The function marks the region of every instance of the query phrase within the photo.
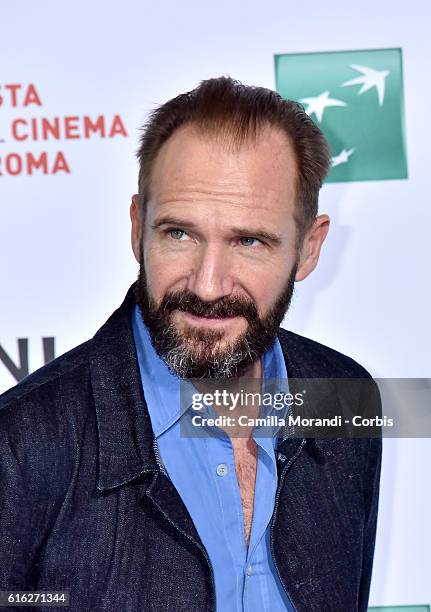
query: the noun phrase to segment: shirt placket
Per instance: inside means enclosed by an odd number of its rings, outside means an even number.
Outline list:
[[[240,492],[236,476],[233,448],[228,436],[214,437],[208,440],[208,458],[220,505],[222,516],[222,524],[224,544],[229,549],[235,570],[235,576],[231,576],[235,583],[235,609],[239,612],[243,612],[242,601],[243,583],[242,570],[245,564],[247,551],[244,533],[244,527]]]

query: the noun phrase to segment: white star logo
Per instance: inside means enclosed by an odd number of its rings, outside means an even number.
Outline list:
[[[337,106],[337,107],[344,106],[348,106],[345,102],[341,100],[329,98],[330,91],[326,91],[316,97],[304,98],[299,101],[308,105],[305,111],[310,117],[313,112],[316,116],[320,124],[322,122],[323,114],[326,107]]]
[[[349,158],[355,150],[354,148],[348,150],[344,149],[336,156],[332,157],[332,167],[334,167],[339,165],[343,163],[347,163],[349,160]]]
[[[350,65],[350,67],[358,72],[362,73],[362,76],[347,81],[341,85],[342,87],[362,84],[362,88],[357,92],[359,96],[373,87],[376,87],[379,103],[379,107],[383,105],[385,90],[385,78],[390,74],[390,70],[383,70],[379,71],[368,67],[357,65]]]

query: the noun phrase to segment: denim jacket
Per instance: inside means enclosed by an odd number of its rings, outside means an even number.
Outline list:
[[[91,339],[39,369],[0,397],[0,591],[70,591],[70,612],[102,611],[123,612],[209,612],[215,610],[214,578],[209,558],[182,500],[161,466],[141,385],[129,315],[134,303],[133,284],[123,303]],[[286,435],[278,447],[278,485],[271,525],[271,553],[282,584],[298,612],[364,612],[367,608],[375,540],[381,457],[381,438],[337,438],[320,440]],[[280,328],[279,335],[289,378],[371,378],[355,361],[329,348]],[[331,403],[342,401],[335,391],[325,398]],[[362,394],[348,400],[361,408]]]

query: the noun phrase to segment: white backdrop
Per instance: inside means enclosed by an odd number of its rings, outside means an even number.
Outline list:
[[[12,360],[19,363],[17,338],[28,338],[30,371],[43,364],[42,337],[55,337],[57,356],[91,336],[122,299],[138,270],[130,249],[128,207],[137,182],[137,164],[134,158],[140,126],[151,108],[206,78],[227,74],[248,83],[275,88],[274,54],[283,53],[402,47],[403,53],[409,180],[327,184],[322,191],[320,209],[331,216],[332,226],[318,269],[304,282],[297,285],[296,296],[284,326],[351,355],[378,377],[431,377],[430,344],[429,234],[431,225],[429,186],[429,104],[431,89],[429,76],[431,4],[418,0],[396,5],[388,1],[363,0],[355,4],[334,0],[302,4],[274,0],[206,3],[195,1],[158,3],[128,0],[118,2],[75,0],[71,2],[2,0],[0,10],[1,33],[0,42],[0,158],[0,344]],[[431,540],[428,518],[430,505],[429,440],[385,440],[379,523],[371,602],[375,605],[431,603]],[[61,140],[12,140],[10,124],[15,120],[58,116],[63,127]],[[16,158],[5,159],[12,152],[25,159],[26,153],[46,153],[48,173],[10,175],[7,162],[15,173]],[[111,137],[94,134],[85,139],[84,115],[95,121],[102,114],[108,133],[115,114],[126,130]],[[71,172],[51,173],[57,153],[61,151]],[[0,361],[0,392],[16,382]],[[42,105],[24,104],[29,83],[33,83]],[[69,138],[64,135],[64,117],[79,117],[69,121]],[[14,101],[10,84],[20,85]],[[28,132],[27,124],[20,124],[20,135]]]

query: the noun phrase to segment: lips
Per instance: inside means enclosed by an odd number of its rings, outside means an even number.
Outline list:
[[[234,316],[208,316],[204,315],[200,316],[184,311],[182,313],[188,321],[195,323],[199,323],[205,325],[221,325],[228,322],[238,317]]]
[[[211,319],[228,319],[235,318],[232,316],[228,316],[220,315],[222,316],[212,315],[195,315],[194,313],[190,313],[185,311],[186,313],[198,318]]]

